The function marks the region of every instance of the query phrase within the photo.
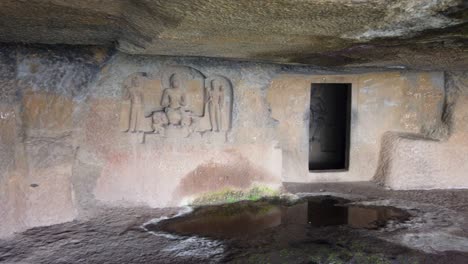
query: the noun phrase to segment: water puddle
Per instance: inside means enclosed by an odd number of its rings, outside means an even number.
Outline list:
[[[350,201],[339,198],[326,196],[328,197],[315,197],[303,200],[292,205],[288,205],[282,202],[265,201],[249,202],[242,202],[222,205],[201,207],[188,214],[169,219],[163,220],[157,223],[148,223],[145,227],[149,231],[175,233],[181,235],[194,235],[218,238],[228,238],[257,233],[269,228],[281,226],[303,226],[309,228],[320,228],[330,226],[347,226],[352,228],[377,229],[384,226],[390,221],[396,221],[403,222],[411,216],[403,210],[391,207],[352,205],[347,205]]]

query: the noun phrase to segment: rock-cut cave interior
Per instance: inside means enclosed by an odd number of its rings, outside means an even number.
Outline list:
[[[113,263],[241,263],[346,264],[468,263],[468,0],[67,0],[1,0],[0,5],[0,263],[16,264]]]

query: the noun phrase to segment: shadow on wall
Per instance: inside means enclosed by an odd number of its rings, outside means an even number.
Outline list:
[[[238,153],[230,153],[234,156],[230,163],[222,163],[210,162],[199,165],[194,170],[190,172],[181,180],[173,194],[173,201],[178,205],[184,198],[188,198],[222,190],[227,188],[240,189],[247,189],[258,183],[267,184],[277,183],[278,179],[272,176],[265,170],[256,166],[245,157]]]

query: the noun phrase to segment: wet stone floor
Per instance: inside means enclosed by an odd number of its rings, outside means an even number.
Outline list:
[[[0,240],[0,263],[311,263],[378,263],[468,263],[468,254],[458,251],[426,252],[397,243],[389,239],[407,231],[418,216],[417,210],[404,210],[393,206],[371,205],[331,196],[313,196],[296,200],[272,199],[256,201],[245,201],[229,204],[205,206],[192,209],[169,208],[156,210],[144,208],[120,209],[109,209],[97,217],[84,221],[78,221],[47,227],[33,228],[8,240]]]
[[[404,221],[409,219],[410,215],[403,210],[395,208],[382,206],[367,206],[345,205],[351,201],[330,197],[317,197],[308,199],[292,204],[285,204],[280,201],[266,201],[248,202],[202,207],[193,212],[169,219],[151,222],[143,226],[148,230],[156,232],[160,231],[182,235],[193,235],[216,238],[227,239],[258,233],[266,229],[273,228],[283,225],[289,226],[294,225],[300,226],[306,230],[313,227],[317,228],[343,225],[354,228],[376,229],[385,226],[388,221]]]

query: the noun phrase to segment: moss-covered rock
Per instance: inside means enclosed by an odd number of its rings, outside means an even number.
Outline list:
[[[232,203],[240,201],[245,200],[255,201],[265,197],[273,197],[281,195],[279,191],[266,186],[255,186],[251,188],[246,190],[242,190],[229,188],[225,188],[221,190],[213,192],[205,193],[195,198],[192,203],[194,205],[217,204],[228,203]]]

